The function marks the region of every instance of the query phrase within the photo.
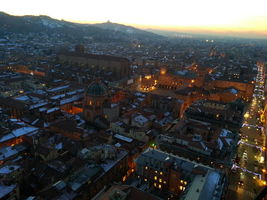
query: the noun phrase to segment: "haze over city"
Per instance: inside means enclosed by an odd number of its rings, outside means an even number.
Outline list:
[[[267,4],[265,0],[246,1],[238,0],[233,1],[231,0],[220,1],[206,0],[189,0],[185,1],[169,0],[163,1],[153,0],[141,1],[143,0],[129,1],[118,0],[112,1],[108,0],[90,1],[79,0],[73,1],[66,1],[60,0],[56,1],[50,0],[42,0],[38,1],[32,0],[26,0],[22,1],[16,0],[5,0],[1,2],[1,11],[14,15],[46,15],[58,19],[81,23],[96,23],[108,21],[130,25],[140,28],[147,29],[155,29],[168,30],[182,32],[208,34],[218,34],[230,36],[257,37],[263,38],[267,36],[267,14],[266,10]]]
[[[222,1],[210,0],[137,0],[133,1],[121,0],[1,0],[0,7],[0,200],[186,200],[267,200],[267,11],[267,0],[226,0]]]

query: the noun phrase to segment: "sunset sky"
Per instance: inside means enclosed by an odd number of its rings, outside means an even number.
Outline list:
[[[223,1],[215,0],[128,0],[41,0],[1,0],[1,5],[0,10],[7,13],[17,15],[47,15],[54,18],[77,22],[87,23],[102,22],[109,20],[113,22],[126,24],[144,28],[153,28],[178,31],[224,33],[228,34],[237,33],[265,36],[267,37],[267,0],[225,0]]]

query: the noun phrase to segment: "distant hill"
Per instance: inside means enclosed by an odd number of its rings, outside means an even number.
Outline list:
[[[109,30],[117,32],[121,32],[130,36],[131,37],[138,37],[136,38],[149,37],[155,39],[162,39],[163,37],[158,34],[157,34],[147,31],[135,28],[136,27],[128,26],[116,23],[113,23],[109,21],[105,23],[102,23],[92,24],[93,26],[101,28],[107,30]]]
[[[23,16],[15,16],[0,12],[0,34],[15,33],[40,33],[53,34],[55,33],[60,35],[77,39],[87,38],[91,38],[98,41],[120,41],[143,40],[147,40],[162,39],[163,37],[156,34],[131,27],[118,24],[111,23],[95,24],[83,24],[68,22],[63,20],[59,20],[46,16],[33,16],[29,15]]]

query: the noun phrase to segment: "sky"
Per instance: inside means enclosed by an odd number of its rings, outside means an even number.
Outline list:
[[[241,34],[246,35],[255,35],[267,38],[267,0],[1,0],[1,4],[0,11],[15,15],[46,15],[58,19],[62,19],[75,22],[86,23],[104,22],[108,20],[113,22],[136,26],[142,28],[153,28],[167,30],[188,32],[201,33]]]

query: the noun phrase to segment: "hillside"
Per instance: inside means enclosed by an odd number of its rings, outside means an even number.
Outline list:
[[[131,27],[118,24],[109,23],[97,24],[83,24],[68,22],[63,20],[59,20],[46,16],[14,16],[1,12],[0,15],[0,34],[19,33],[25,34],[30,33],[59,34],[66,37],[71,37],[77,39],[90,38],[94,40],[101,41],[122,41],[143,40],[147,40],[162,39],[163,37],[156,34],[145,31]]]

